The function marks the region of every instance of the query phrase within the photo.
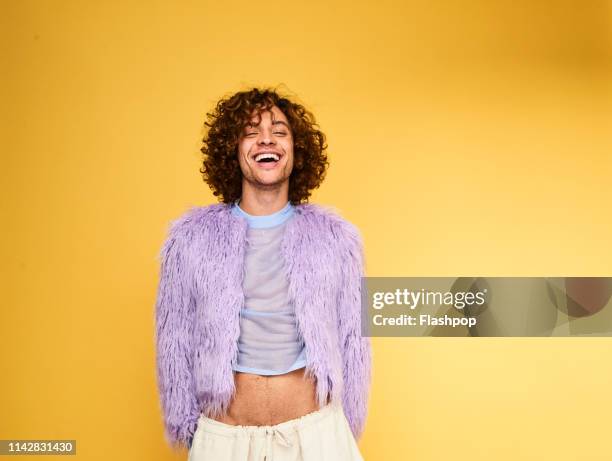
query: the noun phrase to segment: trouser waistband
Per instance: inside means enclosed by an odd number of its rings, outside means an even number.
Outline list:
[[[324,407],[300,417],[293,419],[274,425],[264,425],[260,426],[254,425],[233,425],[214,420],[201,414],[199,424],[202,424],[203,430],[221,435],[229,436],[233,437],[238,436],[244,436],[248,437],[255,436],[265,436],[271,433],[291,434],[298,428],[302,428],[310,425],[332,415],[337,406],[335,403],[327,403]]]

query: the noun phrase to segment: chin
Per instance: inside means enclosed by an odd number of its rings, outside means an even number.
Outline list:
[[[271,177],[269,176],[265,176],[261,177],[256,177],[255,179],[257,183],[264,185],[272,186],[273,185],[279,185],[283,183],[284,182],[288,181],[288,176],[287,178],[280,176]]]

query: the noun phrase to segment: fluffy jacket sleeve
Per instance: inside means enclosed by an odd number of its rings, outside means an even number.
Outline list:
[[[199,412],[194,390],[192,371],[192,331],[195,306],[191,291],[192,283],[188,254],[188,240],[177,219],[170,227],[169,233],[160,252],[160,276],[155,309],[156,357],[156,376],[164,424],[164,435],[168,443],[174,448],[189,447],[196,429]]]
[[[371,374],[371,362],[372,356],[370,338],[361,334],[361,278],[364,274],[364,264],[363,247],[360,235],[356,227],[345,221],[341,237],[344,242],[343,248],[344,252],[342,266],[342,285],[339,292],[338,306],[339,330],[342,353],[344,387],[343,396],[343,408],[352,431],[356,439],[360,438],[364,429],[367,412]]]

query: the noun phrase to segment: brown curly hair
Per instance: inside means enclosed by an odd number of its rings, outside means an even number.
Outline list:
[[[199,171],[216,196],[221,196],[222,203],[231,203],[240,198],[242,191],[242,175],[238,158],[238,143],[243,129],[250,121],[254,111],[259,117],[261,112],[271,109],[275,104],[287,118],[292,131],[294,146],[294,166],[289,179],[289,201],[294,205],[307,202],[312,190],[318,188],[325,177],[328,164],[326,149],[326,136],[320,131],[313,115],[300,104],[270,88],[253,88],[222,99],[218,102],[212,112],[208,113],[205,125],[208,129],[203,140],[203,145],[200,150],[203,154],[203,166]]]

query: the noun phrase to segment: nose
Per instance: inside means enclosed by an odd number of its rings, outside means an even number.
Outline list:
[[[263,137],[259,140],[259,144],[265,145],[274,144],[274,142],[270,137],[262,136]]]
[[[270,130],[261,130],[261,133],[258,140],[258,143],[263,145],[274,144],[275,142],[273,138],[270,134]]]

